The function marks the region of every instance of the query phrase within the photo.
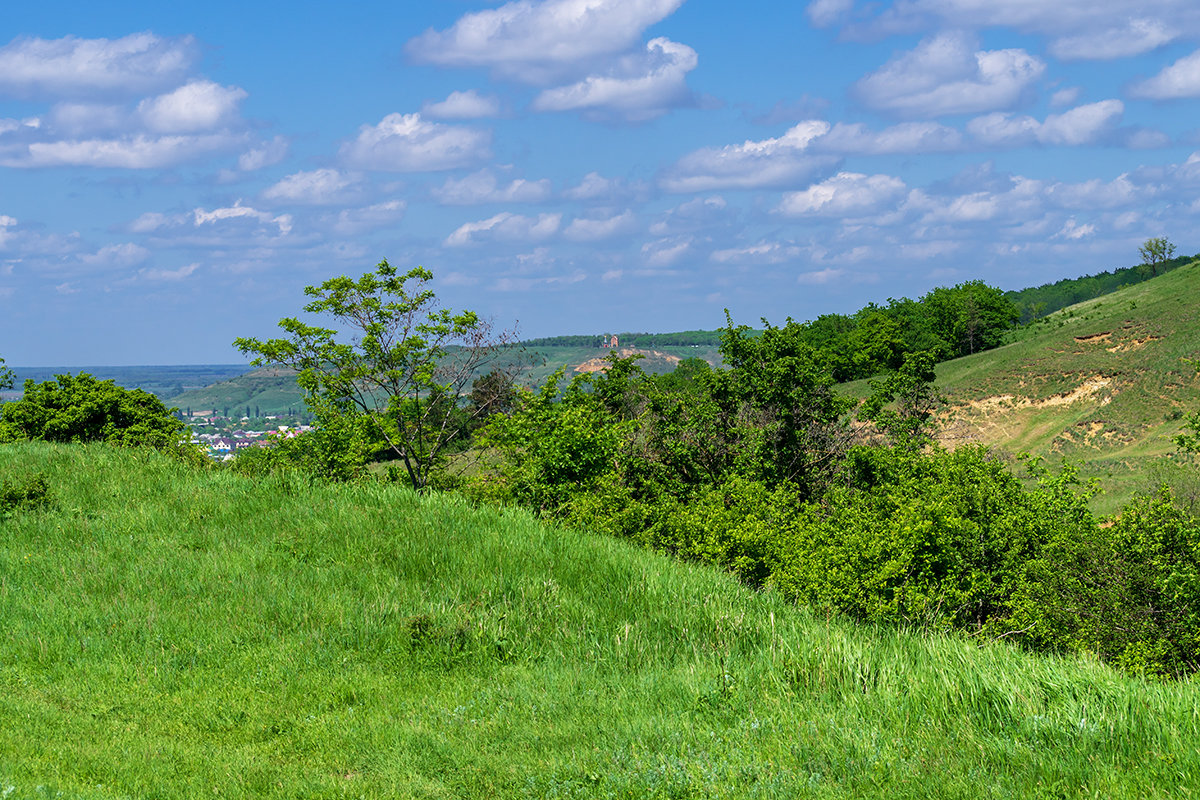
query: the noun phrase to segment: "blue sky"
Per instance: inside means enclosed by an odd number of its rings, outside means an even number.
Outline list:
[[[435,273],[435,291],[451,308],[471,308],[526,336],[720,327],[727,307],[737,322],[811,318],[978,277],[1008,290],[1133,263],[1145,238],[1168,235],[1185,254],[1200,248],[1200,5],[1193,0],[814,0],[808,3],[699,0],[558,0],[319,3],[11,3],[0,21],[0,354],[11,366],[238,362],[234,337],[272,335],[278,318],[299,312],[305,287],[338,274],[360,275],[385,257],[400,268],[423,263]]]

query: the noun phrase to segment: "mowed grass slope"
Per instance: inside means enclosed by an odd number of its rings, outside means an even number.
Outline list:
[[[1107,493],[1101,500],[1102,510],[1115,510],[1137,490],[1151,490],[1164,474],[1161,468],[1175,449],[1170,438],[1180,432],[1183,414],[1200,408],[1200,375],[1184,359],[1200,359],[1200,266],[1198,262],[1145,282],[1065,309],[1017,332],[1016,340],[1000,348],[944,363],[938,367],[938,385],[952,404],[942,440],[951,445],[964,441],[980,441],[1012,453],[1028,452],[1056,461],[1064,457],[1083,464],[1085,477],[1098,477]]]
[[[223,471],[196,472],[157,455],[98,447],[29,444],[0,446],[0,473],[11,481],[42,472],[53,490],[53,505],[0,521],[0,796],[20,797],[585,797],[589,798],[774,797],[1182,797],[1200,787],[1200,691],[1192,684],[1154,684],[1123,677],[1094,662],[1032,657],[1009,647],[875,630],[817,618],[710,570],[681,565],[605,537],[544,527],[523,512],[476,508],[453,496],[422,497],[386,484],[310,486],[292,479],[254,483]]]

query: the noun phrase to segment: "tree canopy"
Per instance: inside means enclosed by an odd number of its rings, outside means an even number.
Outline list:
[[[52,380],[39,383],[32,380],[25,381],[23,398],[0,406],[0,441],[37,440],[60,442],[82,442],[103,441],[118,445],[149,446],[161,449],[173,448],[186,441],[186,428],[156,396],[139,389],[127,389],[110,380],[101,381],[86,372],[75,375],[58,375]]]
[[[489,367],[503,368],[499,361],[515,338],[512,332],[495,333],[492,324],[472,311],[454,312],[441,306],[427,285],[433,273],[418,266],[402,274],[385,260],[356,280],[342,275],[305,289],[305,294],[314,299],[302,309],[307,313],[331,315],[343,328],[343,332],[285,317],[279,325],[290,337],[273,339],[239,338],[233,343],[243,354],[254,354],[253,365],[282,365],[295,369],[309,407],[321,428],[329,428],[353,416],[367,421],[388,450],[401,461],[414,488],[426,488],[449,443],[459,436],[461,416],[460,402],[477,376]],[[471,405],[474,413],[485,413],[488,407]]]
[[[1139,249],[1143,264],[1150,267],[1152,275],[1157,275],[1161,267],[1172,259],[1177,247],[1165,237],[1155,237],[1147,240]]]

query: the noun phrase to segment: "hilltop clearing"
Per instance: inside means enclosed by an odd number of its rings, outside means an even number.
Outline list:
[[[50,494],[41,507],[5,509],[0,550],[0,791],[7,797],[297,797],[830,798],[1183,797],[1200,782],[1196,685],[1188,682],[1158,684],[1121,676],[1093,661],[1030,656],[1004,644],[907,634],[815,616],[713,570],[675,562],[610,538],[544,526],[522,511],[475,508],[454,495],[424,495],[380,483],[324,485],[293,476],[256,482],[222,470],[198,471],[148,451],[33,443],[0,446],[0,473],[13,481],[40,474]]]

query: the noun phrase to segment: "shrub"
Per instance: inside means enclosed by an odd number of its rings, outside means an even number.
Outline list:
[[[139,389],[130,390],[116,385],[112,380],[101,381],[86,373],[75,375],[58,375],[52,380],[39,383],[26,380],[23,398],[0,406],[0,441],[41,440],[56,442],[80,442],[103,441],[113,444],[131,446],[148,446],[166,450],[178,449],[187,441],[186,428],[157,397]]]
[[[897,623],[940,630],[959,628],[997,636],[1007,631],[1013,593],[1021,582],[1023,565],[1038,554],[1041,541],[1055,529],[1069,537],[1094,526],[1083,498],[1070,490],[1074,476],[1070,474],[1051,484],[1028,490],[984,449],[966,447],[953,452],[938,450],[925,454],[878,448],[857,448],[849,457],[844,483],[804,509],[786,540],[779,543],[770,582],[790,598],[872,622]]]

